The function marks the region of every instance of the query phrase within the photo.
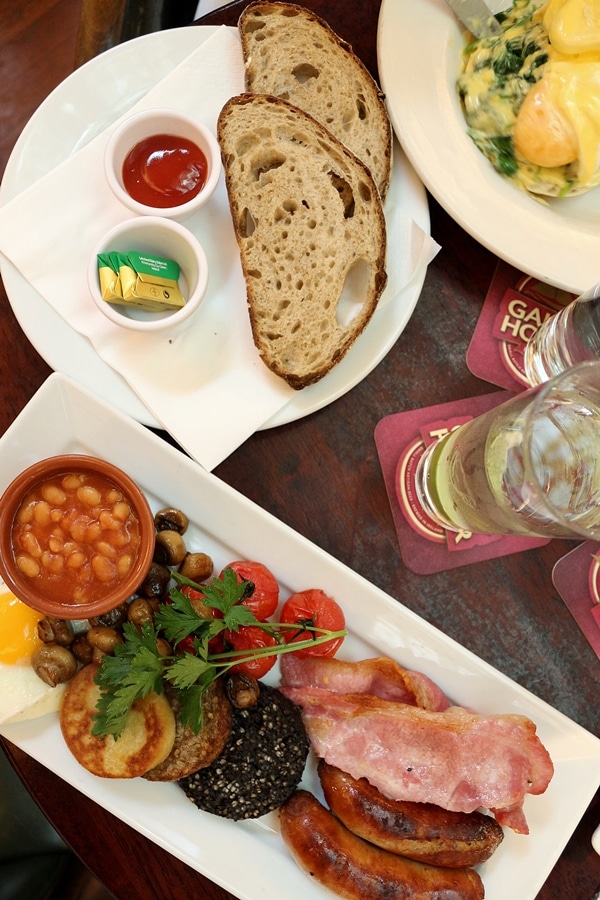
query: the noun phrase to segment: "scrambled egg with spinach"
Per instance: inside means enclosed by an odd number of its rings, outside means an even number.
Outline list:
[[[502,28],[500,35],[472,41],[465,49],[463,70],[457,82],[470,137],[499,173],[521,188],[534,194],[559,197],[581,193],[600,183],[599,155],[600,135],[600,0],[515,0],[511,9],[497,16]]]

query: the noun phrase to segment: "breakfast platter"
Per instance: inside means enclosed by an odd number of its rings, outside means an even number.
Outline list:
[[[380,76],[394,130],[406,154],[425,185],[446,211],[474,238],[498,256],[519,270],[554,286],[578,295],[598,282],[598,242],[600,238],[600,218],[598,214],[598,189],[565,199],[535,199],[499,175],[470,139],[456,88],[456,81],[461,69],[461,56],[465,43],[465,33],[445,0],[383,0],[378,26],[378,56]],[[510,6],[505,0],[487,4],[495,11]]]
[[[64,453],[81,453],[102,457],[134,475],[154,511],[166,505],[182,508],[190,518],[189,545],[213,556],[216,569],[232,559],[258,559],[269,565],[286,594],[306,587],[307,572],[311,582],[342,601],[349,633],[339,656],[349,661],[384,655],[432,678],[452,700],[484,714],[509,713],[530,717],[554,764],[554,776],[545,794],[527,797],[524,807],[530,829],[528,837],[506,830],[505,839],[492,858],[479,867],[488,900],[502,900],[511,893],[523,900],[534,899],[592,798],[600,781],[600,741],[554,708],[549,706],[212,475],[149,431],[66,376],[54,372],[0,439],[0,491],[24,468],[47,456]],[[296,900],[309,896],[324,899],[332,895],[311,880],[294,863],[279,834],[277,814],[239,823],[198,811],[175,783],[152,783],[142,779],[99,779],[78,765],[65,746],[55,711],[42,716],[0,725],[0,733],[74,787],[163,848],[243,900],[280,897],[280,884],[286,884],[286,897]],[[303,786],[320,795],[312,759],[305,772]],[[277,668],[266,679],[277,685]],[[232,856],[241,864],[231,866]]]
[[[150,34],[117,46],[95,58],[72,74],[44,101],[30,120],[18,140],[6,168],[0,193],[0,204],[5,204],[83,148],[147,94],[159,81],[167,77],[182,60],[215,34],[216,27],[196,26]],[[89,339],[78,331],[48,303],[8,258],[2,258],[2,276],[10,302],[21,327],[36,349],[54,370],[70,376],[138,421],[151,426],[159,426],[157,418],[136,393],[117,366],[112,366],[97,352]],[[393,300],[380,305],[363,333],[337,367],[321,381],[293,394],[261,427],[267,428],[293,421],[321,408],[348,391],[371,371],[390,350],[408,322],[419,296],[426,270],[423,265]],[[429,216],[425,190],[400,148],[396,146],[393,177],[387,202],[429,234]],[[58,116],[61,122],[60,130],[54,127]]]

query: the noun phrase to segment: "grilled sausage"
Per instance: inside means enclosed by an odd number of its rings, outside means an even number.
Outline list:
[[[482,900],[484,893],[482,881],[474,869],[454,869],[431,866],[402,857],[368,843],[352,833],[308,791],[298,790],[280,808],[281,835],[299,866],[323,885],[347,900],[388,900],[392,897],[401,897],[405,900]]]
[[[358,780],[321,759],[317,768],[326,801],[331,810],[351,831],[370,842],[397,854],[434,865],[463,868],[480,864],[492,855],[504,837],[502,828],[492,817],[478,812],[467,813],[447,811],[433,804],[390,800],[364,778]]]

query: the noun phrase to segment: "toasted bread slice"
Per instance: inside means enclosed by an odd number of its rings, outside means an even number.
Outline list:
[[[175,738],[175,717],[171,706],[166,696],[153,693],[134,702],[121,736],[116,741],[112,736],[100,737],[92,734],[93,719],[100,694],[100,687],[94,681],[98,666],[92,663],[82,668],[67,685],[60,712],[60,727],[67,746],[79,763],[94,775],[110,778],[133,778],[143,774],[163,761],[171,751]]]
[[[245,63],[246,91],[277,96],[303,109],[327,127],[368,166],[383,198],[387,195],[391,171],[392,145],[392,130],[382,94],[377,84],[349,45],[335,34],[326,22],[309,10],[293,4],[259,0],[247,7],[241,15],[238,23]]]
[[[246,284],[248,306],[254,342],[265,364],[297,391],[319,380],[339,362],[370,320],[385,284],[386,227],[381,198],[367,167],[313,117],[283,100],[260,94],[242,94],[227,101],[219,116],[217,134],[221,148],[227,191]]]

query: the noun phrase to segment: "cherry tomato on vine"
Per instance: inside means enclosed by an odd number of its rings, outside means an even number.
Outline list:
[[[345,618],[342,610],[338,603],[321,589],[308,589],[289,596],[284,604],[279,618],[282,623],[298,625],[298,629],[284,632],[284,638],[287,643],[291,643],[307,640],[315,636],[314,632],[305,630],[307,625],[334,631],[339,631],[345,629]],[[334,656],[343,642],[343,636],[332,640],[296,651],[298,656]]]
[[[279,600],[279,586],[275,577],[266,566],[261,563],[252,561],[234,561],[224,568],[232,568],[238,578],[238,582],[245,581],[251,582],[254,586],[254,590],[250,596],[242,600],[243,604],[249,607],[259,621],[266,621],[276,610]]]
[[[215,613],[218,611],[213,608],[206,605],[205,600],[205,596],[203,592],[191,587],[188,585],[181,586],[181,592],[188,598],[198,614],[204,617],[211,617],[216,618]]]
[[[236,631],[225,631],[224,636],[225,644],[236,650],[254,651],[260,648],[265,648],[277,646],[277,641],[275,637],[257,626],[245,626]],[[276,655],[266,656],[247,660],[231,667],[230,671],[253,676],[258,679],[264,676],[273,666],[276,660]]]
[[[188,635],[181,640],[176,646],[177,651],[181,653],[186,653],[195,654],[194,641],[192,636]]]
[[[187,596],[198,615],[204,618],[221,618],[220,611],[212,607],[208,606],[204,603],[205,595],[200,591],[185,584],[181,589],[182,593]],[[194,653],[193,636],[189,635],[177,644],[177,649],[182,652]],[[223,649],[223,643],[222,636],[220,634],[210,640],[208,646],[211,653],[220,653]]]

